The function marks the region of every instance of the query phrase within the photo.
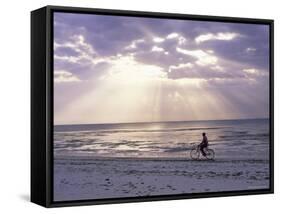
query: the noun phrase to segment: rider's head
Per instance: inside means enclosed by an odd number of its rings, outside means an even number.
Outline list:
[[[202,136],[205,136],[207,134],[204,132],[203,131]]]

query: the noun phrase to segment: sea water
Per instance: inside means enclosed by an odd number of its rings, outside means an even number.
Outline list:
[[[118,157],[137,158],[190,158],[190,150],[201,142],[202,138],[202,133],[205,132],[209,141],[209,147],[215,150],[215,159],[244,160],[268,160],[270,144],[269,137],[269,119],[244,119],[240,120],[229,120],[195,121],[165,122],[139,123],[103,124],[58,125],[54,126],[54,156],[80,157],[84,156],[96,158],[114,158]]]

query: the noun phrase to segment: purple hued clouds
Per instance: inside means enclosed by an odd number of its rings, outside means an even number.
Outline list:
[[[61,13],[54,13],[54,116],[55,124],[69,124],[102,123],[170,121],[255,118],[267,118],[269,114],[269,25],[263,25],[211,22],[158,19],[96,15]]]

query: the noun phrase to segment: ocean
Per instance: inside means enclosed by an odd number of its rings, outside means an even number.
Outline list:
[[[206,133],[209,141],[209,145],[215,152],[215,159],[240,160],[269,160],[269,119],[245,119],[241,120],[227,120],[205,121],[156,122],[148,123],[98,124],[64,125],[54,125],[54,156],[73,157],[114,158],[118,157],[133,158],[190,158],[190,149],[201,142],[202,138],[202,132]]]

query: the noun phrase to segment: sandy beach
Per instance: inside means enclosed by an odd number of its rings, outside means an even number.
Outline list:
[[[54,162],[54,200],[58,201],[92,199],[126,197],[132,197],[158,195],[164,195],[205,192],[229,191],[253,189],[264,189],[269,187],[269,166],[268,161],[262,160],[238,160],[194,161],[186,159],[179,159],[119,158],[112,159],[108,158],[92,158],[86,157],[82,158],[57,157]]]
[[[269,187],[269,149],[267,120],[235,120],[229,121],[176,122],[133,124],[78,125],[74,126],[57,126],[54,135],[54,201],[60,201],[90,199],[133,197],[155,195],[167,195],[189,193],[217,192],[256,189],[265,189]],[[211,149],[215,151],[215,161],[208,161],[204,160],[194,161],[190,159],[190,152],[193,147],[198,144],[198,139],[203,131],[207,131]]]

